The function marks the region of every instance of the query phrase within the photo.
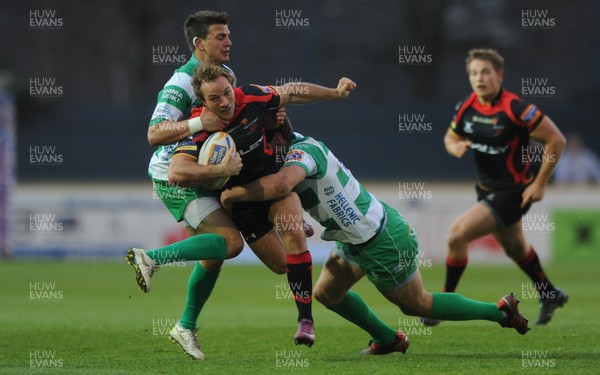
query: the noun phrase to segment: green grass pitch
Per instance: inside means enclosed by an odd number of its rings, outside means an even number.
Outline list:
[[[143,294],[136,288],[132,268],[123,263],[35,262],[0,262],[0,373],[33,374],[279,374],[287,373],[364,374],[416,373],[421,374],[495,374],[517,373],[600,374],[600,287],[597,264],[591,263],[556,264],[546,267],[551,278],[568,292],[570,300],[564,309],[558,309],[549,326],[535,327],[525,336],[487,321],[461,322],[445,322],[432,329],[416,325],[416,319],[404,316],[398,309],[383,298],[365,278],[355,288],[382,318],[394,328],[404,327],[410,336],[411,345],[406,355],[397,353],[375,357],[360,356],[357,352],[368,344],[368,334],[314,302],[317,342],[313,347],[295,346],[292,339],[296,326],[296,311],[285,285],[285,277],[272,274],[263,266],[225,265],[214,292],[200,318],[199,338],[207,360],[195,362],[165,336],[181,313],[190,266],[164,268],[154,275],[151,293]],[[522,298],[521,310],[533,322],[538,314],[537,301],[529,297],[527,279],[516,266],[473,266],[464,275],[458,291],[468,297],[495,303],[502,295],[512,291]],[[422,269],[425,286],[430,290],[440,290],[444,271],[441,265]],[[315,281],[320,270],[315,267]]]

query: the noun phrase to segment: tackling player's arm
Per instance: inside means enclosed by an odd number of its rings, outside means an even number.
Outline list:
[[[318,101],[336,99],[344,99],[357,87],[356,83],[345,77],[341,77],[336,88],[330,88],[310,83],[299,82],[289,83],[282,86],[274,86],[274,88],[281,97],[281,106],[288,104],[308,104]]]
[[[457,158],[462,158],[471,146],[471,142],[465,137],[461,136],[455,132],[451,125],[448,129],[444,137],[444,144],[446,149],[449,154]]]
[[[169,167],[168,177],[171,184],[176,184],[182,187],[190,187],[210,182],[216,178],[227,177],[238,175],[242,167],[241,157],[239,153],[235,152],[235,148],[230,148],[225,155],[221,164],[215,165],[200,165],[197,161],[197,157],[182,150],[180,146],[172,158]]]
[[[547,115],[542,120],[530,134],[530,138],[543,144],[544,150],[541,165],[535,179],[525,190],[522,195],[522,206],[542,199],[545,193],[545,189],[566,145],[566,139],[555,124]]]
[[[231,211],[232,203],[243,201],[258,201],[273,200],[287,195],[306,177],[306,173],[304,169],[297,165],[283,166],[279,172],[261,178],[244,185],[239,186],[235,186],[222,192],[220,200],[223,206],[226,210]]]
[[[204,130],[208,132],[214,132],[222,130],[227,126],[227,121],[222,120],[212,112],[208,110],[202,110],[200,116],[191,118],[187,120],[175,121],[164,120],[149,127],[147,136],[149,144],[152,146],[169,145],[182,140],[200,131]]]

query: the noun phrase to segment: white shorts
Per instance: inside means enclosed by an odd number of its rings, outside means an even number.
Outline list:
[[[188,203],[185,209],[182,221],[185,225],[196,229],[208,215],[222,207],[219,201],[214,197],[201,197],[196,199],[195,199]]]

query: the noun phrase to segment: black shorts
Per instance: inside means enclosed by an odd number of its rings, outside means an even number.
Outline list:
[[[235,224],[248,244],[256,241],[261,238],[271,230],[273,226],[269,219],[269,211],[272,201],[258,201],[256,202],[236,202],[233,206],[232,213]]]
[[[496,220],[498,226],[503,227],[511,226],[521,220],[523,215],[526,214],[531,206],[531,203],[527,204],[524,208],[521,208],[522,196],[525,187],[516,189],[491,191],[486,191],[482,189],[477,184],[476,188],[478,201],[486,205],[491,211]]]

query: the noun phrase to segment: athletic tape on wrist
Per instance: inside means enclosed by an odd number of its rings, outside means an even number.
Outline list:
[[[192,135],[203,130],[203,126],[201,121],[199,117],[194,117],[196,118],[189,119],[188,122],[188,126]]]

